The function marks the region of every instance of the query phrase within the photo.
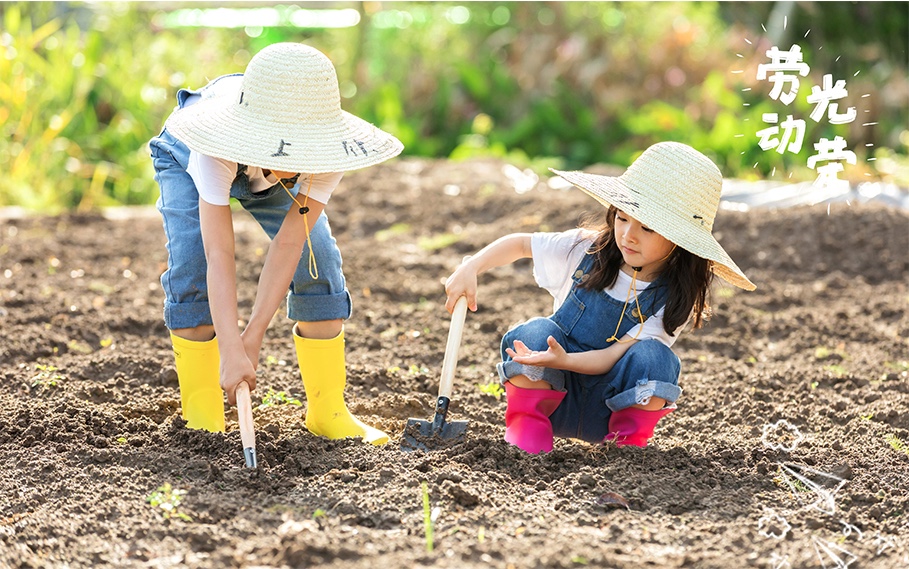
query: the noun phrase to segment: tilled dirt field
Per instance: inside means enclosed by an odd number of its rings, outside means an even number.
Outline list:
[[[393,435],[385,447],[314,437],[303,428],[306,405],[295,362],[289,322],[277,313],[263,349],[256,403],[271,389],[299,399],[303,405],[277,404],[255,409],[260,470],[245,470],[233,408],[225,435],[187,430],[179,414],[179,397],[158,282],[167,258],[158,213],[142,209],[122,218],[81,215],[0,220],[0,567],[40,567],[500,567],[907,568],[909,554],[909,215],[889,208],[840,204],[772,211],[721,212],[715,229],[722,244],[759,288],[751,294],[721,285],[714,290],[714,316],[705,329],[684,335],[675,346],[684,364],[679,409],[661,422],[650,448],[619,448],[558,439],[552,454],[531,456],[503,442],[505,400],[479,388],[493,380],[500,338],[512,324],[551,310],[551,298],[534,284],[529,263],[500,268],[480,278],[480,311],[468,315],[449,419],[469,421],[468,440],[427,452],[402,452],[400,441],[407,418],[431,419],[448,329],[442,282],[463,257],[507,232],[568,229],[597,204],[577,190],[557,191],[542,185],[519,195],[498,161],[456,163],[407,159],[347,176],[328,207],[355,304],[347,327],[350,407],[356,414]],[[267,238],[242,211],[237,216],[241,313],[250,309]],[[183,499],[170,513],[147,499],[166,483]],[[432,539],[426,538],[423,481],[433,521]]]

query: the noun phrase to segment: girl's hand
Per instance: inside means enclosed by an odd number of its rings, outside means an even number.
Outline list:
[[[463,259],[462,263],[458,267],[446,281],[445,286],[445,290],[447,295],[446,310],[451,314],[457,301],[462,296],[467,296],[468,308],[474,312],[478,309],[477,302],[477,271],[469,262],[472,257],[468,256]]]
[[[514,340],[514,349],[506,348],[506,353],[516,362],[527,365],[531,365],[556,369],[565,369],[567,366],[568,354],[561,345],[557,342],[552,335],[547,338],[548,349],[543,352],[531,350],[520,340]]]
[[[264,335],[264,330],[260,332],[254,332],[248,325],[241,334],[241,338],[246,355],[253,367],[255,372],[258,368],[259,356]]]
[[[230,355],[222,354],[220,373],[220,385],[227,395],[229,404],[236,405],[236,389],[240,382],[246,382],[249,386],[250,391],[254,390],[256,386],[256,373],[255,368],[244,351]]]

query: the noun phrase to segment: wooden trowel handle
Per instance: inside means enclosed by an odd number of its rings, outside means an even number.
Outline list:
[[[249,389],[249,385],[244,381],[238,385],[236,392],[236,399],[238,414],[238,420],[242,444],[246,457],[247,467],[255,467],[255,441],[254,424],[252,415],[251,400]]]
[[[455,371],[458,360],[458,353],[467,311],[467,297],[463,296],[458,299],[452,313],[449,334],[443,361],[439,393],[439,397],[450,397],[452,389]]]

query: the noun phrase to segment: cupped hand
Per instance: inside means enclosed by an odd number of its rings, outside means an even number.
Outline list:
[[[514,349],[506,348],[506,354],[510,356],[513,360],[521,364],[560,369],[564,366],[567,357],[567,353],[561,345],[557,342],[552,335],[547,338],[548,349],[545,351],[538,351],[532,350],[519,340],[513,341]]]

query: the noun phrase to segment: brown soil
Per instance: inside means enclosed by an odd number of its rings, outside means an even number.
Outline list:
[[[711,323],[676,344],[683,366],[683,397],[647,449],[600,446],[559,439],[550,455],[531,456],[503,442],[505,403],[477,387],[493,380],[500,336],[515,322],[548,312],[552,299],[533,283],[530,264],[523,262],[480,277],[480,311],[468,315],[449,420],[469,421],[467,440],[425,452],[402,452],[400,444],[407,418],[431,419],[448,326],[442,282],[463,256],[508,232],[568,229],[596,205],[579,191],[536,190],[520,196],[511,187],[500,163],[403,160],[348,176],[329,206],[356,309],[347,326],[350,407],[356,414],[391,433],[393,441],[384,448],[314,437],[303,428],[305,406],[287,321],[278,313],[265,341],[256,400],[269,390],[285,391],[304,402],[255,410],[260,470],[245,470],[234,409],[225,435],[187,430],[179,416],[178,391],[157,281],[166,261],[161,224],[154,211],[115,220],[89,214],[0,221],[0,566],[9,567],[580,567],[819,567],[906,568],[909,558],[909,215],[889,208],[840,204],[775,211],[721,212],[716,227],[720,240],[760,289],[752,294],[718,286]],[[245,214],[237,213],[242,312],[249,312],[266,239]],[[192,519],[165,516],[145,499],[165,483],[186,492],[177,510]],[[422,481],[435,517],[432,552],[426,550]]]

